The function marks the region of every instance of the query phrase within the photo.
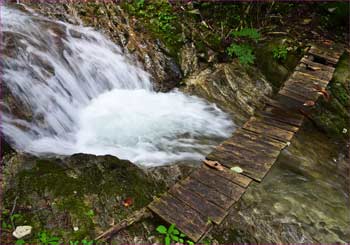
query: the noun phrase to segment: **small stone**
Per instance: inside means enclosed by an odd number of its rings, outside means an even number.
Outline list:
[[[15,238],[19,239],[23,238],[23,237],[28,235],[31,234],[32,228],[31,226],[17,226],[15,230],[12,234]]]
[[[348,130],[345,128],[343,128],[342,133],[345,134],[346,134]]]
[[[73,227],[73,229],[74,231],[78,231],[79,229],[79,227],[75,227],[77,226]]]
[[[77,194],[77,191],[73,191],[74,194]]]

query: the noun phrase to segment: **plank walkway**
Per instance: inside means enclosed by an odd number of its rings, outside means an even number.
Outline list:
[[[342,49],[329,46],[321,46],[312,45],[296,67],[294,72],[285,83],[274,99],[268,99],[264,109],[255,116],[251,117],[241,128],[236,130],[231,137],[220,144],[207,156],[207,160],[217,161],[226,168],[222,171],[217,170],[203,164],[189,176],[176,184],[166,193],[149,204],[149,209],[166,221],[173,224],[195,242],[199,241],[213,226],[221,223],[228,213],[233,204],[239,200],[252,181],[260,182],[271,168],[282,150],[289,145],[291,140],[302,124],[304,118],[303,114],[310,110],[304,103],[311,103],[316,101],[332,78],[335,67],[342,53]],[[231,170],[232,166],[242,168],[243,173],[237,173]]]

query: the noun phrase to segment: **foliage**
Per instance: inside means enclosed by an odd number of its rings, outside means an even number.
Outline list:
[[[47,245],[51,244],[49,245],[55,245],[59,244],[59,242],[60,238],[53,236],[49,234],[44,231],[40,232],[39,231],[38,238],[41,244]]]
[[[95,241],[93,240],[88,240],[84,239],[80,241],[69,241],[69,245],[82,245],[80,244],[87,245],[93,245]]]
[[[272,50],[273,54],[273,58],[277,60],[286,60],[288,52],[288,51],[287,47],[283,46],[279,46],[277,47],[276,47]]]
[[[233,43],[227,48],[227,51],[228,55],[232,57],[234,55],[239,58],[240,63],[244,65],[253,64],[255,59],[255,55],[253,53],[253,49],[251,45],[250,44],[252,41],[257,42],[260,38],[260,33],[254,28],[243,28],[243,29],[236,31],[231,32],[231,37],[235,38]]]
[[[186,243],[190,245],[191,245],[195,244],[190,240],[186,239],[186,235],[182,233],[177,229],[176,228],[174,224],[170,224],[169,229],[162,225],[159,225],[156,230],[157,230],[157,232],[164,236],[164,239],[165,245],[169,245],[173,243],[177,243],[184,244],[185,239],[186,241]]]
[[[145,0],[134,0],[129,3],[125,2],[122,6],[132,15],[136,16],[138,20],[141,20],[146,28],[147,28],[158,38],[164,41],[168,48],[176,50],[179,45],[182,44],[182,38],[180,34],[179,27],[177,20],[178,16],[174,12],[171,5],[166,1],[149,1],[146,5]]]
[[[254,28],[244,28],[238,31],[234,31],[230,34],[234,37],[244,37],[249,38],[255,41],[258,41],[260,37],[260,33]]]
[[[228,54],[232,57],[233,55],[237,56],[241,64],[245,65],[252,64],[254,63],[255,57],[252,50],[251,46],[250,46],[246,44],[242,44],[240,45],[232,43],[227,49]]]

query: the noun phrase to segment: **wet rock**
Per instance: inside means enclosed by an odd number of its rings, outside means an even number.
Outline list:
[[[215,64],[211,67],[205,69],[196,74],[191,75],[183,81],[186,86],[185,91],[197,95],[217,104],[221,107],[233,113],[235,119],[243,122],[248,117],[254,114],[255,110],[262,106],[262,98],[271,94],[272,92],[272,88],[263,75],[254,67],[243,67],[236,59],[231,63],[223,63]]]
[[[256,55],[256,63],[259,68],[269,82],[270,82],[274,89],[274,91],[278,91],[281,86],[291,73],[301,57],[301,52],[298,43],[291,39],[286,37],[269,40],[258,45],[255,51]],[[273,50],[279,47],[284,47],[289,50],[287,56],[286,60],[279,60],[273,57]]]
[[[180,54],[181,60],[180,62],[181,68],[185,77],[192,73],[197,72],[199,68],[198,59],[195,46],[194,47],[194,43],[186,43],[181,50]]]
[[[314,113],[311,116],[316,125],[325,132],[331,137],[339,139],[343,141],[349,142],[349,132],[350,128],[349,124],[350,116],[350,70],[349,72],[350,60],[349,55],[345,54],[342,57],[336,67],[332,80],[328,86],[328,90],[331,94],[331,98],[329,102],[327,102],[322,99],[320,99],[316,106]]]

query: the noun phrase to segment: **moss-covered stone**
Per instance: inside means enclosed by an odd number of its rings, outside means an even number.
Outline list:
[[[312,113],[312,118],[317,126],[324,131],[331,137],[343,140],[348,140],[350,127],[349,123],[350,117],[350,73],[349,69],[350,65],[350,60],[349,55],[345,54],[342,57],[336,67],[333,78],[328,87],[328,91],[329,91],[331,95],[331,99],[327,102],[321,99],[317,105],[315,110],[313,114]]]
[[[292,39],[288,38],[277,38],[264,42],[258,45],[255,51],[256,55],[256,63],[259,68],[266,77],[273,87],[274,91],[278,91],[283,83],[294,69],[298,62],[301,57],[301,51],[297,43],[295,43]],[[274,58],[273,53],[274,49],[279,47],[285,47],[288,51],[287,56],[285,60],[279,59]]]
[[[24,219],[15,223],[15,226],[27,224],[33,226],[33,236],[26,238],[27,242],[34,244],[38,242],[36,234],[42,231],[46,231],[61,238],[65,242],[72,240],[93,239],[97,233],[108,228],[112,223],[120,221],[129,213],[146,205],[158,194],[164,190],[166,185],[161,181],[156,181],[130,162],[111,156],[97,156],[81,154],[77,154],[63,160],[57,159],[41,159],[29,156],[17,155],[5,163],[3,188],[4,192],[4,209],[11,210],[15,202],[15,213],[20,214]],[[131,198],[133,202],[132,206],[126,207],[121,203],[125,198]],[[2,244],[14,242],[8,241],[2,236]],[[5,217],[5,222],[10,223],[9,217]],[[74,231],[75,226],[78,230]]]

